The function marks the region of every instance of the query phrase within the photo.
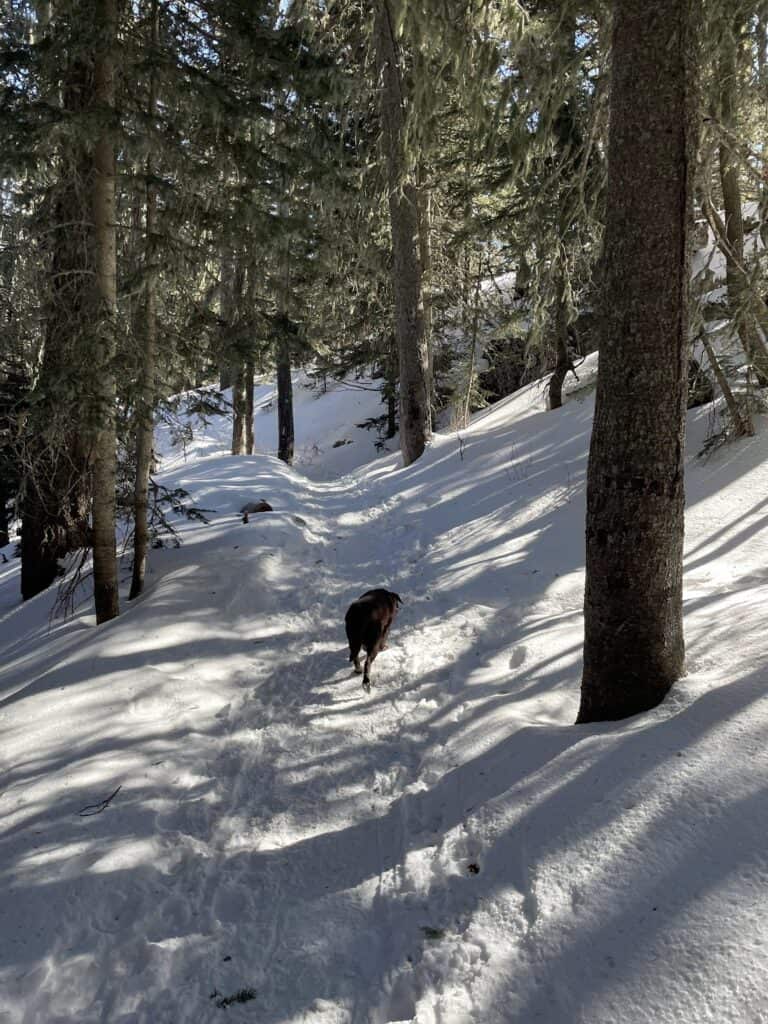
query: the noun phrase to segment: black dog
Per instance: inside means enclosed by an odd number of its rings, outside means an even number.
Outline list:
[[[349,607],[345,617],[346,632],[350,649],[350,661],[354,663],[355,673],[363,672],[363,688],[369,692],[371,687],[370,678],[370,668],[378,653],[386,647],[386,638],[402,599],[395,593],[380,588],[367,591]],[[364,647],[367,653],[364,669],[360,667],[360,649]]]

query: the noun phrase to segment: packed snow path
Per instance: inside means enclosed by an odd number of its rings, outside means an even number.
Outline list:
[[[87,609],[49,629],[50,594],[19,607],[9,596],[17,566],[4,566],[0,727],[3,902],[0,911],[0,1022],[176,1024],[214,1021],[457,1024],[767,1021],[768,851],[765,844],[768,641],[763,618],[768,582],[765,435],[739,443],[703,465],[693,459],[706,427],[706,412],[692,417],[688,486],[687,629],[690,674],[656,712],[614,725],[575,728],[582,633],[584,474],[593,401],[586,390],[558,413],[540,413],[541,393],[530,387],[477,419],[461,437],[440,436],[422,461],[404,471],[391,456],[334,483],[312,483],[271,458],[204,457],[178,463],[166,476],[216,512],[208,525],[188,525],[183,547],[154,552],[149,590],[116,621],[96,630]],[[397,590],[405,601],[366,696],[347,662],[343,610],[363,590],[380,585]],[[238,508],[262,496],[276,509],[242,524]]]

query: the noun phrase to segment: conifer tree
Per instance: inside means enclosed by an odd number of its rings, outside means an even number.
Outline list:
[[[429,363],[422,291],[422,272],[419,248],[419,196],[407,155],[405,129],[406,89],[397,30],[400,19],[396,0],[375,0],[375,46],[383,145],[386,163],[393,253],[393,283],[396,331],[399,351],[400,439],[405,466],[419,458],[431,436],[431,388],[428,377]]]
[[[21,490],[21,588],[23,599],[33,597],[52,583],[59,574],[59,558],[88,543],[90,496],[89,436],[82,397],[84,367],[88,364],[93,326],[99,319],[95,303],[96,251],[91,204],[94,166],[88,139],[88,125],[93,103],[93,66],[85,24],[93,25],[87,11],[76,12],[62,3],[51,18],[50,4],[40,6],[30,64],[36,73],[36,93],[22,97],[26,117],[37,111],[40,121],[48,120],[54,130],[51,141],[41,132],[35,138],[34,156],[46,155],[53,165],[53,176],[38,214],[45,271],[41,277],[44,317],[44,340],[23,437],[24,475]]]
[[[623,718],[657,705],[683,671],[684,651],[682,614],[683,484],[684,429],[687,385],[688,303],[696,117],[693,84],[695,66],[694,33],[700,11],[698,0],[615,0],[612,47],[611,105],[603,288],[600,297],[600,358],[595,415],[588,470],[584,665],[578,722]]]

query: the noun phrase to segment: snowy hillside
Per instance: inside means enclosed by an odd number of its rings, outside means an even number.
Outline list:
[[[765,838],[767,815],[768,635],[762,618],[768,592],[766,430],[699,460],[710,414],[705,407],[689,414],[686,621],[689,674],[656,711],[621,723],[576,728],[582,635],[584,480],[593,405],[591,356],[565,408],[546,413],[541,384],[531,385],[476,417],[462,436],[439,434],[424,457],[406,470],[392,453],[350,473],[364,442],[332,448],[340,426],[379,413],[348,406],[371,395],[351,390],[297,401],[299,448],[324,423],[319,454],[291,470],[268,454],[234,458],[221,454],[222,423],[164,462],[164,484],[184,487],[212,514],[208,525],[183,522],[184,546],[153,551],[146,595],[97,632],[87,603],[68,621],[49,623],[51,593],[19,606],[16,560],[0,567],[2,662],[0,669],[0,843],[4,896],[0,909],[0,1023],[205,1024],[224,1020],[273,1024],[531,1024],[695,1024],[768,1021],[768,849]],[[366,696],[347,662],[342,615],[362,590],[381,585],[400,592],[404,602]],[[242,522],[240,507],[260,497],[275,509]],[[257,444],[269,448],[266,413],[256,417]]]
[[[298,369],[292,375],[295,428],[294,466],[311,479],[332,479],[368,463],[381,454],[400,451],[398,438],[383,438],[383,425],[372,422],[385,416],[386,406],[382,404],[382,380],[349,375],[343,380],[328,378],[325,387]],[[178,396],[178,410],[172,421],[161,424],[156,437],[158,453],[173,464],[206,455],[220,455],[230,453],[232,440],[232,416],[185,416],[186,398],[196,398],[196,392]],[[254,391],[254,437],[256,453],[276,454],[278,446],[276,405],[277,390],[274,378],[265,376],[258,381]],[[181,444],[177,436],[180,431],[191,431],[193,437]],[[220,393],[225,405],[231,406],[231,389]]]

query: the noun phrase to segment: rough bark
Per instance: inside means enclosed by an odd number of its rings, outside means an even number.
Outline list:
[[[94,436],[92,530],[94,593],[97,623],[106,622],[119,614],[118,583],[116,552],[116,433],[115,420],[116,386],[113,365],[115,353],[116,263],[115,151],[109,128],[105,128],[94,147],[93,212],[96,251],[95,255],[96,283],[100,312],[97,325],[95,386],[98,425]],[[114,110],[115,90],[114,50],[117,30],[117,0],[98,0],[95,12],[100,37],[94,68],[94,102],[104,112]]]
[[[91,542],[88,518],[90,503],[90,482],[86,435],[77,398],[84,337],[92,317],[93,240],[89,212],[82,200],[91,171],[90,157],[78,146],[61,156],[61,174],[51,212],[53,225],[49,233],[51,257],[43,355],[25,430],[21,495],[21,595],[26,601],[51,585],[59,575],[59,558]]]
[[[278,457],[290,465],[294,455],[294,427],[290,348],[289,342],[286,336],[286,325],[282,324],[282,332],[277,343],[278,441]]]
[[[600,361],[587,486],[585,629],[584,663],[579,722],[619,719],[656,706],[684,670],[684,646],[682,618],[683,458],[687,382],[688,300],[695,125],[692,77],[695,60],[693,36],[699,0],[616,0],[614,7],[612,82],[603,290],[600,305]]]
[[[143,592],[145,580],[147,554],[149,545],[148,494],[153,447],[154,414],[156,391],[157,309],[156,278],[156,246],[157,194],[154,182],[154,167],[150,155],[146,162],[146,237],[145,241],[146,263],[146,276],[144,300],[143,348],[140,381],[136,407],[136,473],[134,491],[134,550],[131,587],[128,599],[133,599]],[[154,49],[159,45],[159,13],[157,0],[151,0],[151,42]],[[155,116],[157,101],[156,75],[151,72],[147,112],[150,124]]]
[[[291,338],[296,332],[289,315],[292,271],[290,235],[286,229],[284,238],[279,280],[276,283],[276,354],[278,433],[278,457],[290,465],[293,461],[295,433],[294,429],[293,400],[291,369]],[[289,211],[287,202],[280,205],[280,215],[287,219]],[[287,182],[284,175],[282,188],[287,192]]]
[[[82,388],[83,351],[96,315],[93,302],[94,251],[93,226],[88,200],[94,164],[82,139],[74,137],[63,140],[57,157],[58,178],[47,198],[46,230],[41,237],[41,255],[47,259],[46,290],[44,298],[45,334],[42,357],[23,437],[23,477],[21,489],[21,594],[26,601],[47,588],[59,576],[59,558],[89,543],[90,481],[86,432],[79,398]],[[50,78],[49,92],[69,115],[83,114],[89,102],[93,84],[88,64],[77,55],[70,55],[64,67]],[[50,29],[50,5],[45,4],[41,16],[41,31]]]
[[[375,35],[376,59],[380,93],[380,112],[387,169],[393,260],[393,280],[396,330],[399,354],[400,409],[400,441],[404,464],[408,465],[420,457],[431,436],[431,419],[428,356],[421,285],[422,272],[419,255],[418,191],[407,169],[404,147],[405,116],[401,75],[392,14],[387,0],[376,0]]]

